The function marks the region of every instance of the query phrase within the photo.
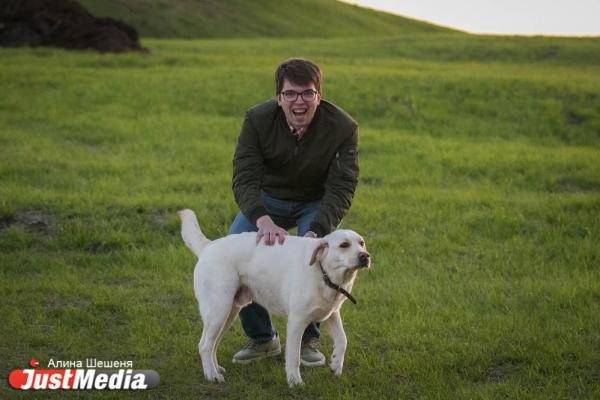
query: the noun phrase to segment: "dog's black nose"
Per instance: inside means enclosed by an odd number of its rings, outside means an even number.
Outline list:
[[[359,253],[358,257],[360,265],[365,266],[369,265],[370,257],[369,253],[365,252],[360,252],[362,253]]]

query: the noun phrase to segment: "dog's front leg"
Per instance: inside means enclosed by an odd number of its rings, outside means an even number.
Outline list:
[[[302,337],[304,331],[308,325],[309,322],[302,318],[290,316],[288,320],[287,328],[286,349],[285,357],[286,359],[286,368],[287,380],[290,387],[303,384],[299,369],[300,363],[300,353]]]
[[[339,310],[330,315],[328,319],[324,321],[326,328],[333,339],[334,345],[330,366],[331,369],[336,376],[340,376],[342,372],[345,352],[347,345],[347,339],[344,330]]]

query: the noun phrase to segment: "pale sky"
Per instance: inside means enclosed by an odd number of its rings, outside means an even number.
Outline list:
[[[600,36],[600,0],[344,0],[345,2],[390,12],[404,16],[473,33],[542,35],[568,35],[572,36],[587,35]]]

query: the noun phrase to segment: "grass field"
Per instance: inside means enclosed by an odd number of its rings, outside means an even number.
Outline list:
[[[150,54],[104,55],[48,49],[0,49],[0,345],[0,374],[25,367],[31,357],[41,360],[133,360],[135,369],[154,369],[161,375],[160,387],[146,392],[33,393],[33,397],[192,399],[202,398],[493,399],[590,399],[600,397],[600,45],[599,39],[505,38],[449,35],[343,39],[144,40]],[[364,234],[374,261],[372,270],[361,273],[353,290],[359,305],[346,304],[342,311],[349,343],[344,374],[337,380],[327,368],[302,369],[306,387],[289,390],[281,357],[248,367],[230,364],[231,357],[245,342],[238,322],[224,338],[218,358],[228,370],[224,386],[204,382],[196,346],[202,328],[191,286],[195,258],[180,241],[177,209],[194,208],[208,237],[224,236],[237,209],[230,190],[231,161],[244,110],[273,95],[272,73],[280,60],[298,55],[316,60],[325,71],[324,97],[348,110],[361,125],[361,179],[352,209],[342,225]],[[0,398],[32,398],[32,393],[13,392],[2,379]],[[324,335],[322,350],[329,356],[332,342]],[[275,319],[284,337],[284,320]]]

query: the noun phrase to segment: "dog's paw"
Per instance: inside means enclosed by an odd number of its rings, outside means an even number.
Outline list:
[[[218,373],[214,374],[208,375],[205,376],[206,380],[211,382],[218,383],[224,383],[225,381],[225,380],[222,374]]]
[[[339,362],[334,359],[333,358],[330,364],[330,368],[336,377],[337,376],[341,376],[343,367],[342,363]]]
[[[288,375],[287,379],[289,387],[292,388],[296,386],[300,386],[304,384],[299,374],[297,376],[295,375]]]

